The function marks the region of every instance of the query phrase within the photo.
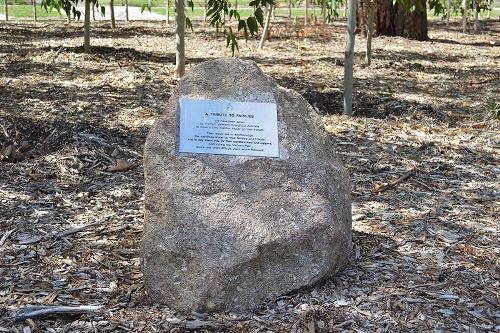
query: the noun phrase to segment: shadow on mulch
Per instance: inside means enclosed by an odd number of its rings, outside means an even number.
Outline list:
[[[428,21],[429,30],[433,30],[450,31],[455,32],[462,33],[462,23],[461,18],[457,18],[450,20],[450,24],[448,30],[446,24],[446,20],[436,20],[432,19]],[[482,19],[479,21],[480,25],[480,29],[479,33],[496,33],[500,32],[500,29],[496,28],[498,23],[498,18],[492,17],[490,20]],[[468,31],[470,34],[474,34],[472,25],[468,25]]]
[[[26,41],[34,40],[59,38],[63,39],[83,37],[83,21],[79,21],[73,22],[73,25],[68,26],[61,21],[51,23],[46,23],[42,26],[33,26],[32,22],[26,24],[18,22],[13,22],[8,25],[0,25],[0,40],[15,42],[21,37]],[[132,24],[126,26],[119,23],[117,29],[111,29],[109,22],[92,22],[91,37],[104,38],[132,38],[139,35],[146,35],[154,37],[170,37],[174,36],[174,32],[166,29],[152,29],[146,26],[139,26]]]
[[[122,141],[132,139],[144,139],[148,129],[145,127],[137,130],[116,126],[113,129],[100,126],[98,122],[71,122],[63,120],[45,119],[39,119],[30,117],[29,113],[21,116],[11,115],[2,118],[2,127],[10,134],[7,138],[4,133],[0,132],[0,146],[3,146],[25,140],[27,141],[40,143],[50,141],[50,151],[59,150],[72,142],[72,137],[78,133],[97,134],[103,139],[107,141]]]
[[[429,105],[410,102],[392,97],[393,96],[387,96],[354,92],[353,95],[353,116],[358,117],[381,119],[385,119],[389,117],[403,117],[407,116],[418,117],[426,116],[440,122],[448,122],[453,125],[455,122],[441,112],[433,108]],[[322,88],[292,77],[277,78],[277,82],[284,87],[298,91],[315,109],[319,114],[342,114],[343,110],[343,93],[340,91],[322,91]]]

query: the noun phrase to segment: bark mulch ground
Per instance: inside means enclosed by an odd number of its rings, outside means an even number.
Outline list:
[[[0,332],[178,332],[188,330],[243,332],[492,332],[500,330],[499,267],[499,201],[500,22],[482,22],[482,34],[461,34],[458,21],[448,32],[440,21],[430,21],[430,41],[420,42],[394,37],[375,38],[372,67],[362,66],[364,38],[357,38],[355,75],[354,118],[341,117],[343,61],[345,30],[343,24],[307,27],[281,22],[274,24],[265,51],[256,51],[256,40],[241,42],[238,57],[255,60],[265,72],[285,87],[297,90],[321,113],[338,153],[352,174],[354,247],[350,268],[308,289],[280,297],[248,312],[180,315],[165,307],[150,304],[143,288],[139,256],[144,202],[142,156],[143,146],[148,130],[163,108],[176,82],[173,76],[174,45],[173,28],[158,23],[121,23],[113,32],[106,23],[97,23],[93,29],[93,55],[82,54],[82,26],[65,27],[62,22],[0,24]],[[186,37],[188,67],[207,59],[229,55],[222,38],[216,38],[212,30],[199,25]],[[27,320],[19,310],[26,306],[87,306],[87,314],[60,314]]]

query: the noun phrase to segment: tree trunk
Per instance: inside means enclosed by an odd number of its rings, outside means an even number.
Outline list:
[[[185,33],[185,5],[184,0],[175,0],[175,11],[176,33],[176,58],[175,73],[177,78],[181,78],[185,72],[185,45],[184,41]]]
[[[359,29],[361,35],[366,36],[367,34],[368,21],[370,4],[370,0],[359,0],[357,6],[357,25]]]
[[[37,13],[36,4],[36,0],[32,0],[33,8],[34,21],[37,22]]]
[[[67,14],[67,18],[66,16],[67,20],[67,24],[68,26],[71,25],[71,14],[69,11]]]
[[[258,47],[258,49],[263,49],[268,33],[270,24],[272,8],[268,8],[266,16],[266,19],[263,31]],[[265,5],[268,6],[270,5]]]
[[[6,0],[4,0],[4,9],[5,19],[3,20],[8,21],[8,1]]]
[[[376,35],[395,36],[400,36],[411,39],[423,41],[428,40],[428,31],[426,5],[426,0],[413,0],[414,2],[415,8],[413,12],[409,12],[397,2],[393,3],[393,0],[376,0],[375,29]],[[368,12],[364,12],[359,16],[363,17],[367,17]],[[364,7],[360,6],[361,11]]]
[[[115,19],[114,6],[114,0],[110,0],[109,7],[110,5],[110,10],[111,28],[114,29],[115,29],[116,25]]]
[[[305,0],[305,16],[304,25],[306,25],[307,27],[308,23],[308,0]]]
[[[238,0],[235,0],[235,5],[234,9],[237,10],[238,10]]]
[[[462,25],[462,29],[463,33],[466,33],[467,31],[467,21],[468,11],[467,4],[467,0],[463,0],[463,10]]]
[[[349,0],[349,15],[347,23],[347,29],[346,44],[344,66],[344,114],[352,117],[352,103],[353,81],[353,56],[355,40],[356,18],[356,12],[357,0]]]
[[[290,0],[288,0],[288,16],[289,20],[291,18],[292,10],[291,11],[292,7],[292,1]]]
[[[478,1],[479,0],[474,0],[473,5],[474,15],[474,32],[478,32],[479,28],[479,15],[480,7]]]
[[[372,50],[372,45],[373,25],[373,21],[375,9],[375,2],[376,1],[372,0],[370,2],[370,8],[368,20],[367,35],[366,54],[365,58],[365,62],[366,66],[370,66],[371,62]]]
[[[325,25],[327,22],[327,0],[322,0],[323,22]]]
[[[170,5],[170,0],[166,0],[166,22],[169,26],[170,22],[170,15],[169,11]]]
[[[450,17],[451,1],[452,0],[447,0],[447,19],[446,28],[449,29]]]
[[[125,0],[125,20],[128,21],[129,21],[129,7],[128,0]]]
[[[95,15],[95,6],[92,6],[92,20],[95,21],[96,20]]]
[[[208,8],[207,0],[205,0],[204,3],[204,22],[206,22],[207,18],[207,6]]]
[[[91,0],[85,0],[84,22],[84,51],[85,53],[89,54],[91,53],[90,40],[90,14]]]

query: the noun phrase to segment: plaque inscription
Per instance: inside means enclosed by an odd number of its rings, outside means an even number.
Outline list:
[[[237,102],[221,100],[200,100],[180,98],[180,115],[179,152],[238,155],[274,157],[279,157],[278,143],[277,112],[276,104],[270,103]]]

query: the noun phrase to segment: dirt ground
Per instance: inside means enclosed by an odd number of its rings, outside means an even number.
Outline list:
[[[449,32],[440,21],[430,21],[430,41],[420,42],[388,37],[374,38],[374,55],[372,67],[363,66],[365,39],[357,38],[355,75],[354,118],[341,117],[345,29],[340,21],[333,26],[302,27],[275,23],[265,50],[256,51],[256,41],[241,42],[239,57],[256,61],[264,71],[283,86],[297,90],[324,116],[324,123],[352,177],[354,246],[350,268],[311,288],[281,297],[248,312],[180,315],[165,307],[150,304],[143,288],[139,255],[144,203],[142,153],[148,130],[163,108],[176,83],[173,73],[174,45],[173,29],[157,22],[120,24],[114,32],[103,22],[93,27],[93,55],[82,54],[82,27],[78,23],[66,28],[62,22],[0,24],[0,332],[179,332],[193,329],[238,332],[500,332],[499,152],[500,54],[500,22],[483,22],[481,34],[460,34],[458,21]],[[205,60],[228,55],[224,40],[199,24],[186,36],[188,67]],[[20,308],[32,305],[98,305],[102,308],[91,314],[12,321]],[[110,172],[119,159],[135,164],[130,171]]]

